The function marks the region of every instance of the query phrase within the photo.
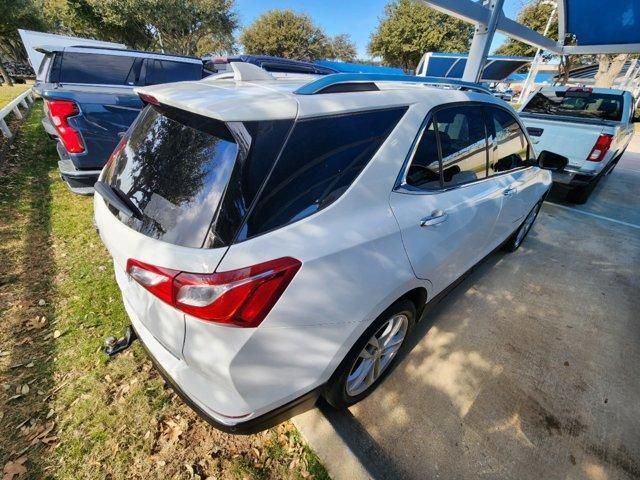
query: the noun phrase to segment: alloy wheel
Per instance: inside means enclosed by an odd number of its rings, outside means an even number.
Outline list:
[[[346,392],[348,396],[354,397],[365,391],[374,384],[388,367],[405,340],[409,323],[408,317],[404,314],[400,313],[388,319],[368,341],[353,364],[346,381]]]

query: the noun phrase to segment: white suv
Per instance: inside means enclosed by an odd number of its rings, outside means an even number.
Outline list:
[[[319,78],[243,81],[221,78],[144,88],[139,92],[148,105],[126,134],[96,183],[95,219],[102,238],[114,260],[115,275],[134,329],[165,378],[196,411],[221,430],[243,433],[261,430],[313,404],[320,394],[337,407],[352,405],[370,393],[389,370],[426,305],[500,245],[514,251],[529,231],[551,183],[550,173],[537,167],[529,139],[511,107],[472,85],[432,86],[426,78],[339,74]]]

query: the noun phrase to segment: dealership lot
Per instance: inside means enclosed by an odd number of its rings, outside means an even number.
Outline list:
[[[553,192],[523,248],[515,254],[494,253],[424,318],[417,328],[413,348],[379,389],[345,415],[323,406],[324,413],[367,471],[376,478],[504,478],[523,479],[554,478],[622,479],[640,477],[640,385],[636,371],[640,361],[640,278],[640,199],[636,193],[640,175],[640,139],[637,134],[615,171],[601,182],[586,205],[576,206],[563,202],[559,192]]]

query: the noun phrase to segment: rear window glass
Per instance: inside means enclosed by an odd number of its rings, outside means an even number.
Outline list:
[[[559,115],[590,119],[600,119],[618,121],[622,119],[623,103],[623,95],[606,94],[583,91],[557,90],[559,91],[542,91],[537,93],[522,110],[525,113]]]
[[[42,60],[37,72],[36,79],[39,82],[45,82],[47,73],[52,62],[53,53],[45,54]]]
[[[202,78],[202,65],[193,63],[169,61],[168,60],[148,59],[146,66],[146,74],[145,81],[146,85],[158,84],[192,80],[197,80]]]
[[[405,107],[361,113],[301,120],[296,123],[289,139],[249,217],[238,239],[243,240],[304,218],[329,205],[343,194],[367,164],[406,111]]]
[[[80,83],[114,85],[125,85],[127,79],[135,61],[135,57],[129,56],[103,55],[104,54],[65,52],[63,56],[59,81],[65,83]]]
[[[150,106],[144,110],[107,166],[104,181],[113,187],[119,195],[134,205],[139,212],[138,218],[126,216],[112,209],[121,221],[133,229],[151,237],[177,245],[196,248],[228,245],[236,235],[250,205],[272,166],[291,125],[291,121],[263,122],[224,122],[166,107],[161,112]]]

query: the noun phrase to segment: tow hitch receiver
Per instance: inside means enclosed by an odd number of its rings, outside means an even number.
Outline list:
[[[138,338],[135,332],[131,326],[128,326],[124,337],[119,339],[112,336],[106,338],[104,342],[104,350],[107,355],[113,356],[125,350],[130,347],[133,342]]]

